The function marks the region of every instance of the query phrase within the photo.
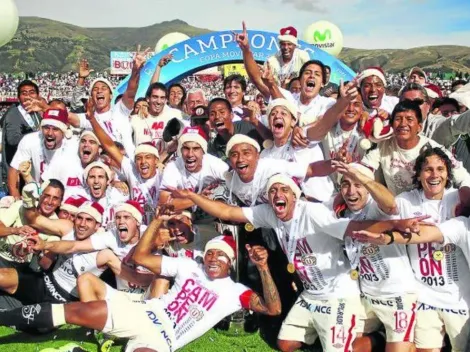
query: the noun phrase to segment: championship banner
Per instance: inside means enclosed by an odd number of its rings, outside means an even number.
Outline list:
[[[133,58],[136,52],[111,51],[110,54],[110,74],[115,75],[130,75],[132,68]],[[148,57],[151,58],[155,53],[151,52]]]
[[[161,57],[169,53],[173,54],[173,60],[161,70],[160,81],[165,84],[170,84],[196,72],[214,66],[243,62],[242,53],[234,39],[232,31],[213,32],[191,38],[170,47],[157,54],[147,61],[141,73],[137,97],[144,97],[156,67]],[[331,67],[331,81],[338,84],[340,80],[349,81],[353,79],[356,73],[338,59],[316,47],[303,41],[299,41],[299,47],[309,53],[311,59],[319,60]],[[253,55],[257,62],[263,63],[279,50],[278,33],[248,30],[248,34]],[[125,92],[129,78],[127,76],[116,89],[116,94],[121,94]]]

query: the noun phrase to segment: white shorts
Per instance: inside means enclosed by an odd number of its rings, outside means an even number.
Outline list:
[[[161,303],[158,299],[152,300],[151,304],[147,301],[134,301],[132,295],[112,289],[108,287],[106,300],[108,309],[108,318],[103,332],[120,338],[128,338],[129,342],[126,348],[126,352],[131,352],[138,348],[146,347],[161,352],[172,352],[175,339],[171,321],[168,318]]]
[[[414,328],[416,320],[416,300],[417,296],[414,294],[405,294],[400,296],[388,298],[381,298],[362,295],[361,299],[366,310],[367,319],[365,323],[364,333],[369,333],[378,330],[382,323],[386,331],[386,342],[413,342],[414,336]]]
[[[313,344],[317,338],[320,338],[323,350],[328,352],[332,351],[336,352],[341,351],[347,352],[352,350],[352,345],[357,333],[362,333],[365,316],[365,311],[361,304],[359,296],[354,296],[343,299],[334,298],[327,300],[315,300],[302,293],[294,304],[283,323],[278,336],[279,340],[297,341],[309,344]]]
[[[470,316],[468,310],[460,310],[442,309],[418,302],[417,315],[417,320],[415,330],[415,343],[417,348],[424,349],[435,349],[443,347],[444,333],[448,334],[453,351],[464,351],[470,331]]]

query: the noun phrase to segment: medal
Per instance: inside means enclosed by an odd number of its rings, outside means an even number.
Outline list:
[[[295,273],[295,265],[292,263],[288,263],[287,267],[287,271],[292,274]]]
[[[272,140],[265,140],[263,143],[263,148],[266,149],[271,149],[273,147],[274,143]]]
[[[354,280],[358,280],[359,276],[359,272],[356,270],[351,270],[350,275],[351,279]]]
[[[253,232],[255,228],[251,223],[247,223],[244,225],[244,229],[248,232]]]
[[[441,261],[442,260],[444,256],[442,251],[438,250],[436,251],[434,251],[433,255],[433,259],[437,261]]]

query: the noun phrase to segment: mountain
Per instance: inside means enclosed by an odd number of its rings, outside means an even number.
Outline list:
[[[109,51],[130,51],[135,50],[135,44],[141,44],[143,48],[148,47],[153,48],[162,36],[171,32],[180,32],[193,36],[210,32],[210,30],[193,27],[181,20],[168,21],[142,28],[85,28],[52,20],[34,17],[21,17],[18,31],[12,41],[0,49],[0,72],[25,72],[47,71],[66,72],[75,69],[75,65],[79,58],[86,57],[95,70],[103,70],[109,68]],[[414,66],[418,66],[430,71],[454,72],[452,71],[470,72],[470,47],[456,46],[433,46],[408,49],[370,50],[344,48],[339,58],[356,71],[369,66],[382,66],[387,72],[403,72]]]

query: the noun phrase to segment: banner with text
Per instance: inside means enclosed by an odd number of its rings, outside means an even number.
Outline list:
[[[110,73],[113,75],[130,75],[132,68],[133,59],[135,52],[113,51],[110,54]],[[152,52],[148,54],[148,58],[151,58],[155,54]]]

